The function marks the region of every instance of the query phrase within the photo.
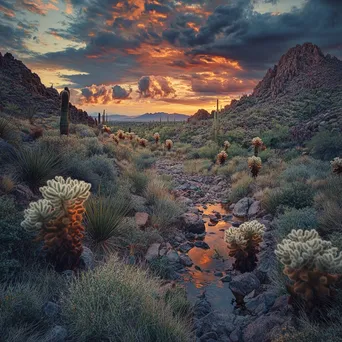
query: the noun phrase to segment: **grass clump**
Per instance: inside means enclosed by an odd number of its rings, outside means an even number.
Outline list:
[[[139,171],[134,170],[132,171],[127,173],[128,178],[129,178],[132,183],[132,191],[136,194],[141,196],[142,195],[143,195],[146,189],[147,185],[149,181],[149,178],[146,173]]]
[[[156,158],[150,153],[141,153],[135,158],[134,162],[137,170],[140,171],[147,169],[153,166],[153,165],[156,161]]]
[[[229,201],[234,203],[238,201],[244,197],[248,196],[251,191],[253,182],[253,180],[249,175],[244,172],[236,174],[234,176],[238,178],[233,182],[232,186],[232,190],[230,194],[229,195]]]
[[[166,301],[165,296],[160,290],[160,282],[149,276],[147,272],[139,268],[124,264],[113,256],[105,265],[99,267],[94,271],[83,274],[78,281],[72,283],[68,292],[62,300],[62,315],[66,323],[70,336],[74,341],[101,340],[133,342],[152,342],[156,341],[175,342],[183,342],[190,341],[190,332],[188,321],[173,310],[170,302]]]

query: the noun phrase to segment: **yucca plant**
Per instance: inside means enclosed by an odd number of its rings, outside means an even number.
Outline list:
[[[38,146],[33,147],[22,147],[14,151],[11,156],[12,161],[14,168],[14,176],[18,179],[25,182],[32,190],[36,192],[40,186],[46,183],[50,179],[63,172],[62,161],[62,155],[53,153],[51,150]]]
[[[93,247],[101,253],[105,253],[107,254],[114,250],[118,245],[121,225],[125,216],[130,212],[130,203],[126,200],[122,198],[118,198],[98,196],[97,197],[93,196],[87,202],[85,206],[86,210],[85,219],[86,235]]]

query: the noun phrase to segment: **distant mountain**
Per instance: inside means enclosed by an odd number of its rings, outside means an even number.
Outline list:
[[[342,61],[329,55],[324,55],[319,47],[311,43],[306,43],[292,48],[280,58],[279,63],[268,70],[265,76],[258,84],[251,95],[243,95],[240,100],[234,100],[219,113],[219,118],[222,122],[221,129],[226,132],[237,128],[241,131],[241,135],[247,134],[257,134],[261,131],[274,128],[276,124],[284,125],[292,127],[298,137],[310,138],[314,132],[324,129],[342,132]]]
[[[179,121],[186,121],[189,117],[188,115],[175,113],[174,114],[170,114],[163,112],[158,112],[156,113],[147,113],[140,115],[136,116],[132,116],[116,114],[108,114],[108,120],[111,121],[119,121],[123,122],[124,121],[141,122],[160,121],[165,122],[170,121],[168,122]],[[91,115],[95,118],[98,116],[95,113]]]
[[[59,115],[60,109],[60,96],[57,90],[53,87],[48,88],[43,85],[38,75],[30,71],[21,61],[17,60],[9,53],[7,53],[3,56],[0,51],[0,110],[6,110],[7,107],[15,106],[21,111],[26,110],[31,107],[33,107],[39,112],[46,114],[54,114]],[[84,111],[70,104],[70,117],[73,122],[94,124],[94,120]]]

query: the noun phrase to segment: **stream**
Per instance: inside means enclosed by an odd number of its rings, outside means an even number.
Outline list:
[[[188,298],[193,304],[197,300],[199,295],[205,291],[206,296],[213,306],[213,309],[222,312],[232,312],[234,307],[232,303],[234,296],[230,290],[228,281],[222,281],[226,276],[230,277],[230,273],[233,269],[232,265],[235,259],[228,255],[228,250],[227,245],[224,240],[224,231],[231,226],[231,222],[240,221],[240,219],[233,217],[229,211],[220,204],[209,204],[197,207],[203,214],[203,219],[205,222],[206,233],[203,241],[211,248],[207,249],[201,248],[194,246],[188,253],[194,264],[188,268],[188,272],[183,274],[183,281],[188,293]],[[212,222],[209,216],[217,218],[218,222]]]

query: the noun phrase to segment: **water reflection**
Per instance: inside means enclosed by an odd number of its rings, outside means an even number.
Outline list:
[[[231,270],[234,259],[229,257],[227,245],[224,241],[224,231],[232,225],[228,222],[225,222],[220,216],[227,217],[232,214],[220,204],[215,204],[204,207],[198,207],[203,213],[203,218],[205,222],[206,234],[204,240],[210,247],[210,249],[205,249],[194,247],[188,253],[194,264],[184,276],[185,283],[188,292],[188,296],[191,301],[196,301],[198,295],[205,289],[206,294],[215,309],[230,311],[233,309],[231,302],[233,295],[229,289],[229,284],[221,281],[220,279],[227,274],[227,271]],[[210,220],[209,216],[213,217],[217,213],[219,213],[219,221],[216,225]],[[236,222],[237,218],[229,217],[232,220]]]

